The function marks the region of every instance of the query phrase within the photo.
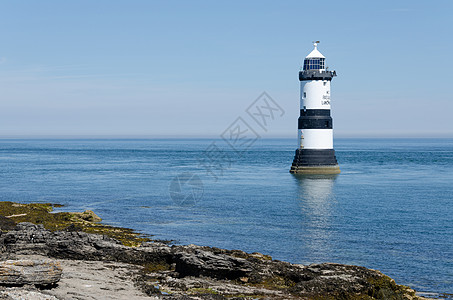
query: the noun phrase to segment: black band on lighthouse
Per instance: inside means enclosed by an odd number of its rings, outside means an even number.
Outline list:
[[[300,116],[330,116],[330,109],[300,109]]]
[[[300,117],[298,120],[298,129],[332,129],[333,127],[333,121],[331,117]]]
[[[298,129],[333,129],[333,121],[330,115],[330,110],[326,109],[304,109],[306,110],[300,109],[300,116],[298,119]]]
[[[295,155],[294,160],[292,166],[296,167],[301,166],[313,166],[322,165],[326,166],[333,165],[337,165],[338,163],[336,158],[334,149],[297,149]]]

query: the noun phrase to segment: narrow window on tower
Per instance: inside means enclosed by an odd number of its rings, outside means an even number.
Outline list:
[[[306,92],[304,92],[303,97],[306,98]]]
[[[323,84],[325,87],[327,82],[325,81],[324,81]]]

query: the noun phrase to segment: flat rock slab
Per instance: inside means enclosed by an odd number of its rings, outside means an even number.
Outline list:
[[[23,299],[30,300],[61,300],[57,298],[56,297],[45,294],[39,291],[32,291],[15,288],[8,288],[3,291],[0,291],[0,299],[11,300],[25,300]]]
[[[62,269],[59,263],[49,259],[37,260],[32,260],[27,259],[23,260],[8,260],[0,262],[0,285],[9,286],[13,285],[18,286],[31,284],[43,286],[52,285],[56,284],[60,280],[62,273]]]
[[[112,262],[91,261],[69,260],[58,260],[63,269],[62,278],[56,287],[42,292],[60,299],[90,299],[95,300],[100,299],[121,300],[119,299],[136,300],[151,300],[160,298],[147,296],[135,286],[133,280],[135,272],[138,272],[140,267],[124,263]]]

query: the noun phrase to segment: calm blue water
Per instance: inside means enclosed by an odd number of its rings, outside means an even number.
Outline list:
[[[288,173],[296,145],[293,139],[260,140],[241,156],[232,151],[216,155],[208,150],[212,140],[201,140],[0,140],[0,200],[23,202],[50,202],[67,205],[63,210],[74,211],[92,209],[109,224],[130,227],[162,239],[172,239],[184,244],[191,243],[270,254],[276,259],[306,264],[317,262],[334,262],[360,265],[380,270],[402,284],[406,284],[421,291],[439,293],[453,293],[453,139],[337,139],[334,144],[343,174],[333,178],[298,178]],[[201,181],[190,181],[194,186],[184,185],[174,201],[170,198],[169,187],[176,193],[174,177],[182,173],[198,176]],[[177,205],[179,195],[194,195],[195,205]],[[217,179],[199,163],[200,159],[209,160]],[[215,145],[226,151],[226,145],[217,140]]]

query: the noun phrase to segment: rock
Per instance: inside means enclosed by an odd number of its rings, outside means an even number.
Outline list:
[[[0,299],[17,300],[22,300],[24,299],[29,300],[59,300],[59,299],[55,297],[50,295],[44,294],[38,291],[34,291],[15,288],[8,288],[8,289],[4,291],[0,291]]]
[[[0,230],[6,231],[14,229],[16,225],[16,222],[13,220],[4,216],[0,215]]]
[[[100,222],[103,220],[98,216],[91,210],[87,210],[81,213],[72,213],[73,216],[89,222]]]
[[[62,273],[62,269],[59,264],[49,260],[9,260],[0,262],[0,285],[9,286],[19,286],[28,284],[32,284],[40,286],[47,286],[56,284],[60,280]]]
[[[4,256],[25,255],[43,255],[48,257],[89,261],[112,261],[138,265],[142,269],[140,277],[135,283],[146,293],[152,296],[161,292],[170,292],[175,299],[182,299],[188,295],[197,299],[220,299],[224,297],[237,297],[261,295],[273,299],[292,299],[296,298],[309,299],[421,299],[416,296],[414,291],[406,287],[398,285],[390,278],[377,271],[362,267],[337,264],[318,264],[306,266],[273,260],[269,257],[258,253],[250,254],[237,250],[230,250],[192,245],[182,246],[169,246],[165,244],[149,242],[137,247],[127,247],[116,240],[106,236],[69,230],[65,231],[48,231],[43,226],[30,223],[19,223],[15,228],[7,232],[0,233],[0,247]]]
[[[36,254],[58,258],[89,260],[110,260],[114,261],[138,264],[153,263],[167,263],[170,259],[170,247],[159,243],[151,243],[146,247],[141,248],[124,246],[118,241],[103,235],[93,234],[75,231],[51,231],[47,230],[41,225],[37,225],[30,223],[25,222],[17,224],[15,229],[0,235],[0,246],[5,253],[12,253],[24,255],[31,255]]]
[[[0,215],[3,215],[17,223],[26,222],[30,222],[34,224],[43,224],[46,229],[53,231],[59,231],[63,230],[72,231],[79,231],[89,233],[106,235],[120,241],[127,246],[137,246],[146,241],[151,241],[148,237],[142,236],[131,229],[111,226],[99,223],[101,219],[91,211],[86,211],[82,213],[76,212],[60,212],[52,213],[54,207],[61,207],[61,205],[46,203],[36,203],[22,204],[5,201],[0,201]],[[11,226],[3,231],[12,230]]]
[[[181,251],[175,252],[174,260],[176,264],[176,271],[181,277],[190,276],[207,276],[222,279],[235,279],[246,276],[247,274],[252,272],[251,263],[244,259],[230,256],[223,254],[215,254],[211,252],[198,249],[191,253]]]
[[[140,266],[114,262],[91,261],[63,259],[59,261],[63,269],[63,276],[56,287],[42,291],[59,299],[86,299],[131,300],[156,300],[160,298],[156,297],[147,297],[145,293],[141,292],[134,283],[133,279],[140,270]]]

